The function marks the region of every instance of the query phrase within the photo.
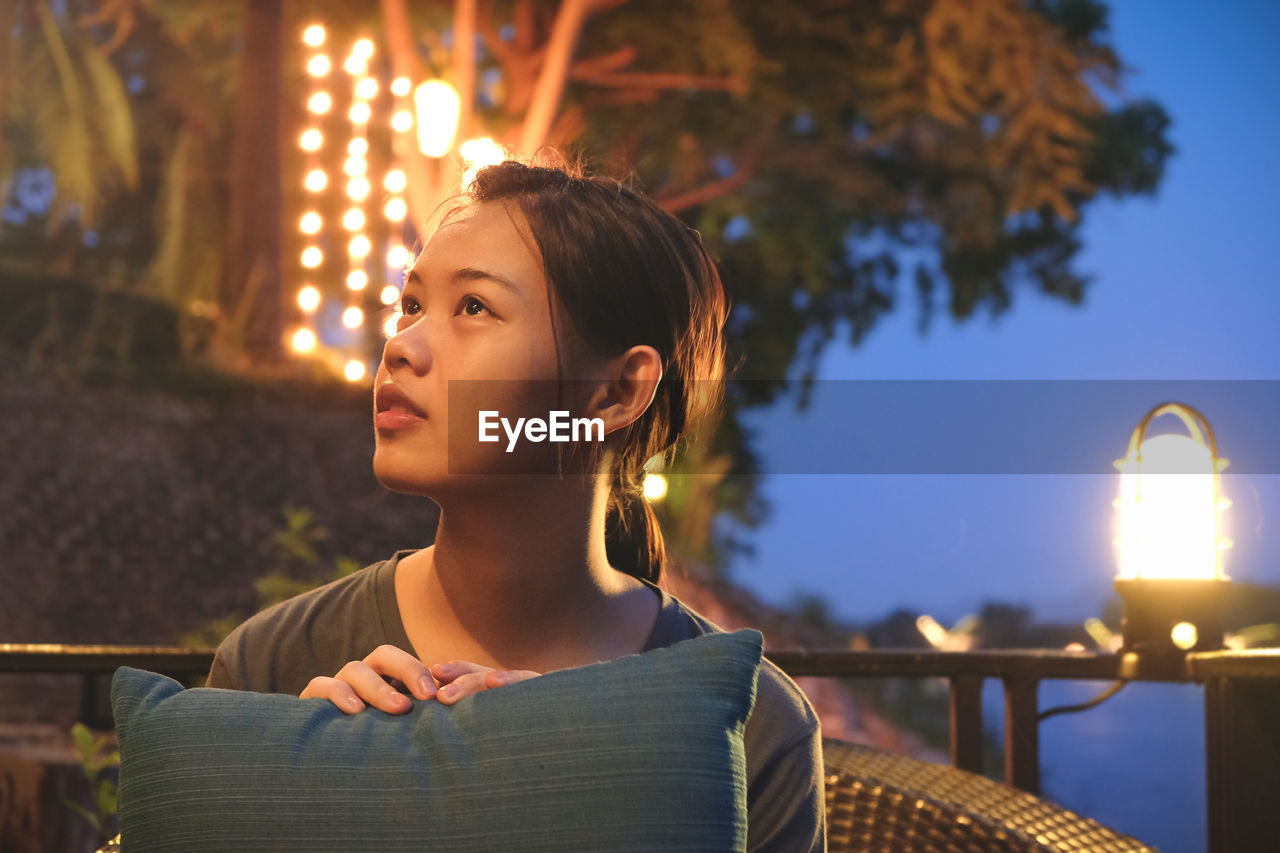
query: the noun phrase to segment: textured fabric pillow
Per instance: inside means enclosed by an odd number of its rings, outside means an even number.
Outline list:
[[[755,700],[763,637],[755,630],[706,635],[618,660],[565,670],[473,695],[449,707],[430,699],[397,717],[372,709],[347,717],[327,700],[201,688],[187,690],[164,676],[128,668],[116,671],[111,699],[121,746],[120,819],[124,853],[275,850],[580,851],[706,851],[745,850],[747,806],[743,729]]]

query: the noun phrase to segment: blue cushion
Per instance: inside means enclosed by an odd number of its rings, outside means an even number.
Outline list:
[[[120,822],[124,853],[261,850],[596,851],[745,851],[747,821],[743,732],[755,698],[763,642],[759,631],[742,630],[702,636],[647,653],[548,674],[465,698],[450,707],[433,700],[417,702],[407,715],[392,716],[372,708],[348,717],[327,700],[202,688],[186,690],[165,676],[123,667],[115,675],[111,693],[121,751]]]

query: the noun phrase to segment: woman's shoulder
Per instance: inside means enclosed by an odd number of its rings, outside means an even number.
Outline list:
[[[296,693],[299,679],[303,685],[316,675],[328,674],[333,661],[347,662],[355,651],[394,635],[394,566],[401,553],[259,611],[236,627],[218,646],[208,686],[268,692]]]

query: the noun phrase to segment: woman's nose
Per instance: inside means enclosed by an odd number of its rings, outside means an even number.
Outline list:
[[[428,337],[425,333],[425,323],[420,320],[399,331],[388,339],[384,348],[383,363],[388,371],[406,368],[421,375],[430,369],[432,359]]]

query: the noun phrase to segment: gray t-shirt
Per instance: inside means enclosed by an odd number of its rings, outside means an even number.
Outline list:
[[[390,559],[262,611],[236,628],[218,647],[207,686],[267,693],[300,694],[314,675],[332,675],[349,661],[362,659],[382,643],[413,650],[402,623],[395,593],[394,574],[399,560],[412,551],[400,551]],[[745,729],[744,742],[748,784],[748,850],[757,853],[800,853],[825,850],[825,801],[820,725],[813,708],[794,682],[767,658],[760,667],[756,702]],[[724,630],[651,583],[645,582],[660,597],[660,611],[643,651],[664,647],[707,633]]]

